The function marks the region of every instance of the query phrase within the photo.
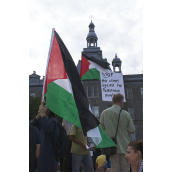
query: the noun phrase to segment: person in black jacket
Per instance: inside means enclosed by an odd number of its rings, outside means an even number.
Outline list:
[[[39,156],[40,147],[40,143],[39,132],[38,128],[37,128],[33,126],[29,125],[29,172],[33,172],[36,168],[36,161]]]
[[[38,172],[45,172],[49,171],[53,172],[57,172],[57,168],[56,159],[54,152],[54,146],[57,142],[59,135],[59,129],[58,122],[56,118],[56,115],[45,106],[41,105],[39,109],[38,114],[33,120],[31,123],[31,125],[35,126],[40,129],[40,154],[38,160]]]

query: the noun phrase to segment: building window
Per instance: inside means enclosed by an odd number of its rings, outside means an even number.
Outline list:
[[[93,97],[98,97],[98,86],[93,86]]]
[[[93,87],[89,86],[87,88],[87,97],[92,97],[92,88]]]
[[[132,99],[133,97],[132,92],[132,88],[127,88],[127,97],[128,99]]]
[[[143,88],[140,88],[141,96],[142,99],[143,97]]]
[[[115,66],[115,72],[119,72],[119,67],[117,66]]]
[[[134,118],[134,108],[132,107],[128,107],[128,112],[131,116],[133,120]]]
[[[98,97],[98,86],[88,86],[87,89],[87,96],[88,98],[93,97]]]
[[[35,97],[35,93],[32,93],[29,95]]]
[[[130,141],[136,141],[136,137],[135,132],[134,134],[130,134]]]
[[[96,118],[99,118],[99,106],[92,106],[92,110],[94,115],[95,115]]]

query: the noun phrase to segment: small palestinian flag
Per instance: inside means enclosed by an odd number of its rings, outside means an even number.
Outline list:
[[[66,47],[57,32],[53,28],[52,35],[47,63],[46,71],[43,89],[43,96],[46,96],[46,107],[59,116],[63,118],[69,122],[83,129],[84,136],[91,137],[94,142],[97,146],[99,148],[107,147],[116,146],[112,140],[107,135],[99,125],[99,121],[95,117],[92,112],[87,98],[76,67],[72,58]]]
[[[82,54],[81,64],[80,75],[81,80],[89,80],[96,79],[100,80],[100,73],[103,72],[111,72],[111,70],[109,68],[109,63],[98,60],[92,57],[90,57],[84,54]]]

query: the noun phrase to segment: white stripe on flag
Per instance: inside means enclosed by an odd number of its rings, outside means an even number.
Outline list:
[[[73,95],[73,90],[72,92],[71,84],[69,80],[70,79],[58,79],[54,81],[52,81],[64,89],[68,92]]]
[[[87,133],[87,137],[91,137],[93,141],[97,146],[102,140],[98,127],[97,127],[93,129],[88,131]],[[91,107],[89,103],[89,109],[93,114]]]
[[[88,61],[92,64],[89,65],[89,69],[95,68],[100,72],[112,72],[108,69],[106,69],[97,64],[96,63],[89,60]]]
[[[97,127],[93,129],[92,129],[87,132],[87,137],[91,137],[93,141],[97,146],[102,140],[98,127]]]

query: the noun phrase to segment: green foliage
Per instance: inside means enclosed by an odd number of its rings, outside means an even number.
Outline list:
[[[39,105],[41,104],[41,97],[37,97],[29,96],[29,120],[31,120],[35,118],[37,114],[39,109]]]

